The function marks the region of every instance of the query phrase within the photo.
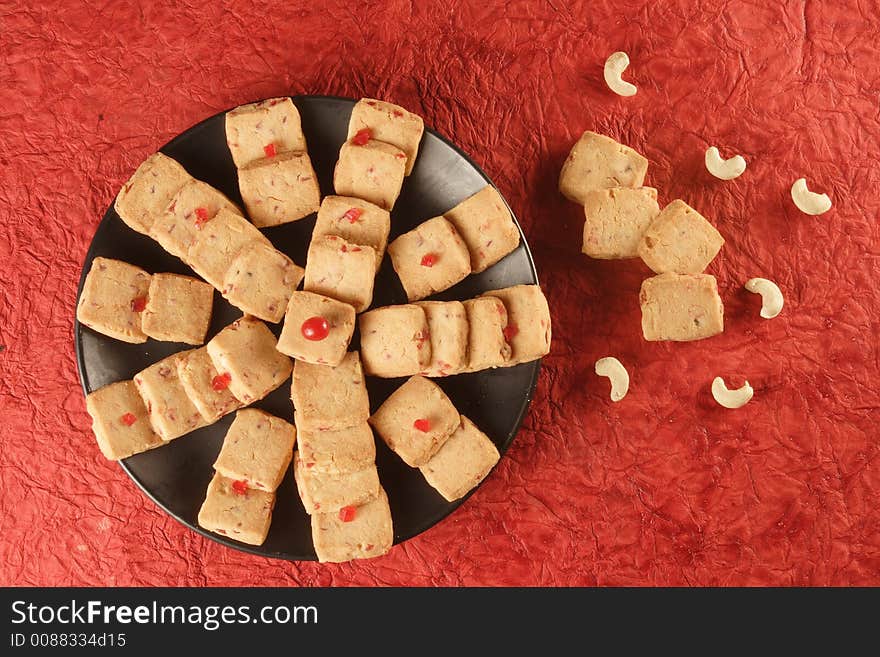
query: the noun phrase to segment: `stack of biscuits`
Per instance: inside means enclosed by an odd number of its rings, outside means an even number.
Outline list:
[[[261,545],[266,539],[276,498],[276,490],[281,483],[288,468],[296,438],[296,429],[286,421],[256,409],[239,410],[229,429],[214,465],[215,473],[208,488],[207,495],[198,515],[199,525],[208,530],[248,544]]]
[[[500,458],[498,451],[492,441],[467,418],[459,413],[451,401],[437,384],[424,377],[416,375],[410,378],[388,398],[370,418],[370,424],[394,452],[409,466],[419,468],[426,479],[447,501],[459,500],[484,479]]]
[[[283,383],[291,374],[291,360],[276,350],[276,338],[264,323],[247,315],[226,327],[203,347],[176,353],[155,363],[138,373],[130,380],[113,383],[92,392],[86,397],[86,406],[93,420],[93,429],[102,452],[108,459],[119,460],[165,444],[194,430],[208,425],[240,407],[260,400]]]
[[[723,308],[714,276],[702,273],[722,247],[724,240],[712,224],[681,200],[674,200],[661,210],[657,204],[657,189],[642,186],[648,167],[648,160],[634,150],[607,137],[587,131],[573,147],[562,169],[559,186],[564,196],[584,207],[583,253],[598,259],[640,258],[657,275],[643,281],[640,294],[643,336],[647,340],[691,341],[713,336],[723,332]]]
[[[121,219],[132,228],[155,239],[167,252],[179,258],[216,289],[232,304],[246,313],[270,322],[281,321],[290,293],[300,284],[304,271],[285,255],[273,247],[270,241],[242,215],[241,210],[223,194],[206,183],[190,176],[177,162],[161,153],[156,153],[141,164],[115,200],[115,208]],[[252,196],[246,196],[253,204],[259,200]]]
[[[311,518],[313,542],[319,561],[338,562],[378,556],[387,553],[393,542],[392,520],[387,496],[380,483],[375,463],[375,441],[367,421],[369,417],[369,401],[358,351],[346,352],[339,364],[333,365],[297,360],[294,366],[291,393],[298,433],[298,447],[293,457],[294,476],[303,506]]]
[[[365,370],[368,375],[390,378],[420,374],[430,377],[440,377],[520,364],[538,359],[549,352],[551,337],[551,320],[547,300],[538,285],[519,285],[488,292],[479,297],[464,301],[428,301],[377,308],[361,315],[359,319],[361,350]]]

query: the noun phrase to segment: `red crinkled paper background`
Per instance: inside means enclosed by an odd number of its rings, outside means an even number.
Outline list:
[[[528,1],[419,3],[397,0],[365,6],[335,1],[310,3],[146,3],[0,2],[0,345],[0,585],[553,585],[880,584],[880,398],[878,340],[880,89],[880,7],[870,2],[605,2]],[[257,98],[304,93],[383,97],[410,108],[472,155],[498,185],[520,218],[552,308],[555,337],[525,426],[491,478],[454,515],[378,560],[339,565],[295,564],[250,556],[218,545],[184,528],[147,500],[118,466],[102,459],[91,435],[73,354],[72,325],[80,266],[101,215],[137,164],[173,136],[222,109]],[[708,270],[717,276],[727,310],[723,336],[692,344],[644,343],[639,332],[638,288],[649,271],[638,261],[595,262],[580,254],[581,210],[557,194],[558,171],[573,142],[585,128],[608,134],[642,151],[651,162],[646,183],[658,188],[661,204],[681,197],[716,223],[728,242]],[[593,362],[604,355],[618,356],[631,370],[632,390],[621,404],[608,401],[608,382],[593,375]],[[602,63],[615,49],[629,52],[636,97],[617,98],[603,85]],[[785,311],[771,322],[758,318],[760,299],[741,290],[753,275],[775,279],[786,295]],[[705,170],[702,157],[710,144],[746,157],[749,169],[735,182],[715,181]],[[801,176],[834,199],[832,211],[810,218],[793,207],[788,188]],[[754,400],[737,412],[719,408],[708,385],[717,374],[738,386],[746,377],[755,388]]]

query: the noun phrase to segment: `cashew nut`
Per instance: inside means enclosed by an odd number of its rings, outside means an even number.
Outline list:
[[[626,97],[635,95],[638,92],[636,86],[626,81],[622,80],[621,76],[630,63],[628,55],[625,52],[619,51],[611,54],[607,59],[604,66],[604,78],[609,88],[618,95]]]
[[[747,380],[742,387],[734,390],[729,390],[721,377],[717,377],[713,380],[711,389],[713,397],[719,405],[729,409],[736,409],[745,405],[748,401],[752,399],[754,391]]]
[[[784,303],[784,299],[780,289],[775,283],[767,279],[761,278],[752,278],[747,281],[744,286],[746,290],[752,293],[760,294],[762,298],[762,308],[760,314],[762,318],[769,319],[776,317],[782,310]]]
[[[795,181],[791,189],[791,194],[793,201],[797,208],[806,214],[811,215],[819,215],[825,213],[832,207],[832,203],[827,194],[820,194],[809,191],[807,185],[805,178],[800,178]]]
[[[742,156],[736,155],[726,160],[721,158],[718,148],[713,146],[707,149],[705,156],[705,165],[710,174],[722,180],[730,180],[738,177],[746,170],[746,161]]]
[[[627,371],[618,359],[611,357],[605,357],[596,361],[595,366],[595,373],[600,376],[607,377],[611,384],[611,390],[610,397],[612,402],[617,402],[623,399],[628,392],[629,384],[629,376]]]

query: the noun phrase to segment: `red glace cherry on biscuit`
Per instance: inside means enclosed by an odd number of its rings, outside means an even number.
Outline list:
[[[352,143],[355,145],[362,146],[368,143],[372,137],[372,133],[370,128],[361,128],[355,135],[352,139]]]
[[[141,312],[145,309],[147,301],[147,296],[143,296],[133,299],[131,302],[131,310],[135,312]]]
[[[421,265],[425,267],[432,267],[436,264],[439,259],[438,255],[434,253],[428,253],[423,256],[421,260]]]
[[[339,519],[343,522],[350,522],[354,520],[356,513],[356,507],[350,505],[345,507],[344,507],[339,510]]]
[[[510,342],[519,332],[518,326],[515,324],[508,324],[503,330],[503,335],[506,342]]]
[[[270,158],[276,156],[276,149],[274,143],[270,143],[263,147],[266,158]]]
[[[326,319],[320,316],[313,316],[304,321],[301,327],[301,333],[307,340],[316,341],[320,341],[326,338],[329,334],[329,325]]]
[[[217,376],[213,377],[211,384],[213,390],[217,391],[221,391],[227,389],[229,384],[231,381],[231,374],[227,372],[227,373],[218,374]]]
[[[363,214],[363,210],[359,208],[351,208],[343,214],[343,219],[348,219],[349,223],[353,224],[357,222]]]
[[[131,426],[135,423],[137,419],[135,415],[131,413],[126,413],[121,416],[120,421],[126,426]]]
[[[209,213],[207,209],[203,207],[197,207],[195,210],[196,217],[195,222],[196,226],[199,228],[209,220]]]
[[[232,483],[232,488],[235,493],[239,495],[246,495],[248,491],[248,485],[246,481],[241,480],[237,480]]]
[[[415,429],[421,432],[426,433],[431,430],[431,424],[429,420],[424,418],[420,418],[414,421],[413,426]]]

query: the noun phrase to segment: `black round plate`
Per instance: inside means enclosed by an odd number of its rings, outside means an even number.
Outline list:
[[[295,560],[315,560],[309,521],[298,497],[290,470],[280,486],[270,532],[262,547],[245,545],[200,529],[196,518],[213,472],[212,466],[234,414],[157,449],[125,459],[121,465],[141,489],[169,514],[195,531],[225,545],[265,556]],[[426,129],[415,166],[393,210],[390,239],[449,209],[492,181],[464,153],[436,132]],[[494,441],[502,455],[511,443],[526,412],[537,381],[540,361],[514,367],[435,379],[459,409]],[[418,470],[410,468],[377,439],[377,464],[382,484],[389,495],[396,544],[427,530],[457,508],[461,502],[448,503],[428,485]],[[136,346],[105,337],[75,322],[75,347],[82,385],[86,394],[109,383],[128,379],[147,366],[188,346],[151,340]],[[241,205],[236,173],[225,139],[224,113],[220,113],[199,123],[165,145],[161,151],[179,162],[195,177],[212,185]],[[324,196],[333,193],[332,174],[341,144],[345,140],[353,99],[319,96],[293,97],[301,115],[310,155]],[[95,256],[116,258],[142,267],[151,272],[170,272],[194,275],[188,267],[149,238],[126,227],[111,206],[104,214],[85,259],[78,293]],[[538,281],[533,261],[524,238],[517,250],[483,273],[471,276],[435,298],[464,300],[493,289]],[[314,216],[264,231],[274,245],[303,266],[315,220]],[[373,307],[407,302],[404,291],[386,256],[376,281]],[[255,406],[292,421],[293,411],[287,382]],[[368,378],[367,385],[373,412],[405,379]],[[209,338],[242,314],[215,292],[214,312]],[[358,346],[356,334],[352,349]]]

